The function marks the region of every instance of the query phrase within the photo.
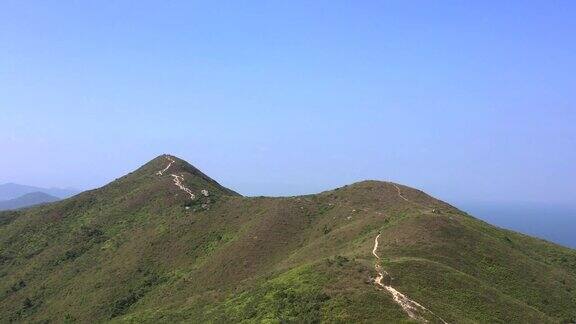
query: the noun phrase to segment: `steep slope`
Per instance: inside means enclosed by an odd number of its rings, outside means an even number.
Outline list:
[[[34,193],[29,193],[17,198],[12,199],[3,201],[0,201],[0,211],[4,210],[8,210],[24,208],[47,203],[54,202],[59,200],[59,198],[46,194],[42,192],[32,192]]]
[[[134,172],[102,188],[84,193],[65,201],[23,211],[0,213],[0,321],[161,322],[320,322],[475,322],[552,323],[576,319],[576,252],[572,250],[520,234],[493,227],[417,190],[389,182],[367,181],[314,195],[280,198],[245,198],[223,187],[187,163],[172,156],[160,156]]]

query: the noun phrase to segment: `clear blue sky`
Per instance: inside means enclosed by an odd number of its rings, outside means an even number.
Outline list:
[[[100,186],[165,152],[184,158],[225,185],[248,195],[280,195],[317,192],[363,179],[390,180],[417,187],[450,202],[487,201],[576,202],[576,1],[83,1],[2,1],[0,5],[0,181],[85,189]]]

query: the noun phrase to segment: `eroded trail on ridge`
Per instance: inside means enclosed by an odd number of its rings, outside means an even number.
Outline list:
[[[173,179],[174,185],[178,187],[181,190],[187,193],[190,197],[190,199],[194,200],[195,196],[190,189],[184,186],[182,182],[183,182],[184,178],[183,174],[181,175],[174,174],[170,174],[170,175]],[[162,176],[171,166],[175,161],[174,159],[169,156],[166,156],[166,158],[169,162],[167,166],[163,169],[157,172],[156,174],[160,176]]]
[[[391,294],[395,302],[401,306],[404,311],[410,318],[424,322],[429,322],[419,314],[424,313],[428,313],[439,319],[443,323],[447,324],[448,323],[431,311],[417,302],[409,298],[391,286],[382,283],[384,275],[389,276],[389,274],[384,270],[382,268],[379,263],[380,258],[377,253],[379,241],[378,241],[381,234],[378,234],[375,239],[374,247],[372,252],[376,259],[375,268],[378,275],[375,279],[375,283],[379,286],[383,288]]]
[[[403,196],[399,187],[395,184],[392,185],[396,188],[396,189],[398,193],[398,195],[399,197],[407,202],[411,202],[407,198]]]
[[[171,175],[173,178],[174,183],[177,187],[185,192],[190,195],[190,197],[193,201],[195,198],[195,196],[189,188],[185,187],[182,183],[182,182],[184,179],[183,175],[181,176],[179,176],[175,174],[171,174]]]
[[[403,195],[401,190],[399,186],[393,183],[390,183],[396,188],[398,196],[405,201],[423,208],[427,209],[431,209],[432,212],[436,211],[435,210],[435,209],[429,207],[424,204],[418,202],[412,201],[407,198]]]
[[[166,158],[169,162],[169,163],[165,168],[161,170],[156,173],[157,175],[162,176],[171,166],[175,161],[170,156],[166,156]]]

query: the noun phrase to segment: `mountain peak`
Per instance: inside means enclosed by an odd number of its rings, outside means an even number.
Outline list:
[[[170,154],[162,154],[149,162],[131,174],[139,177],[143,176],[155,182],[165,183],[172,186],[170,192],[174,189],[180,189],[181,192],[185,192],[189,196],[196,196],[200,195],[202,190],[209,190],[221,193],[227,195],[239,195],[235,192],[222,186],[216,181],[186,161],[180,158]],[[192,192],[199,191],[193,194]]]
[[[152,211],[156,214],[163,213],[165,209],[174,206],[184,207],[192,211],[201,209],[207,210],[215,203],[228,196],[239,196],[239,194],[223,186],[184,160],[169,154],[164,154],[153,159],[136,170],[116,179],[103,187],[85,192],[77,196],[74,202],[80,205],[88,205],[96,201],[105,201],[109,205],[114,206],[113,213],[125,215],[134,213],[140,210]]]
[[[156,170],[154,173],[157,176],[170,176],[168,175],[187,173],[191,175],[196,176],[208,181],[216,183],[217,182],[194,166],[186,161],[173,155],[168,154],[164,154],[155,158],[145,165]]]

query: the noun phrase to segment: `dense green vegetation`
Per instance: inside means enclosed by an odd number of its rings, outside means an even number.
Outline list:
[[[323,322],[413,322],[387,292],[377,289],[371,280],[376,276],[372,251],[375,236],[381,232],[379,251],[383,268],[390,273],[392,285],[449,322],[567,323],[576,320],[576,252],[554,244],[491,226],[417,190],[385,182],[367,181],[315,195],[283,198],[245,198],[223,187],[185,162],[177,159],[166,175],[155,174],[166,166],[166,157],[159,157],[136,171],[105,186],[53,204],[21,211],[0,213],[0,322],[244,322],[248,323]],[[184,185],[197,195],[195,201],[175,185],[169,173],[184,175]],[[199,193],[208,189],[208,197]],[[432,323],[439,319],[427,316]]]

